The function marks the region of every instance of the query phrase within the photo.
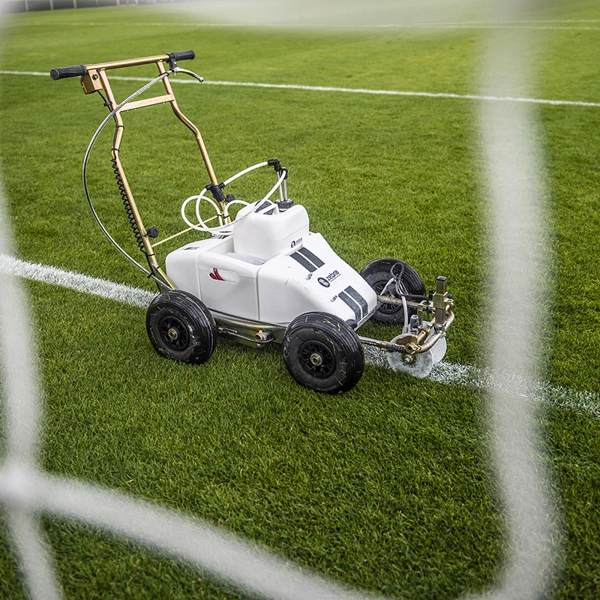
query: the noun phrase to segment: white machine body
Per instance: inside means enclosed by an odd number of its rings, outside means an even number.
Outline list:
[[[251,320],[277,324],[287,324],[300,314],[317,311],[336,315],[356,329],[370,317],[377,307],[377,297],[370,285],[351,267],[338,256],[320,234],[310,232],[308,215],[304,206],[296,205],[280,213],[276,204],[260,201],[243,208],[238,214],[230,235],[213,237],[188,244],[169,254],[166,259],[167,275],[177,288],[190,292],[202,300],[213,311]]]

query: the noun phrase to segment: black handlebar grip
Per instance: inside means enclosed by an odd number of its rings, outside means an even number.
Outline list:
[[[173,52],[168,54],[170,60],[172,61],[191,60],[195,58],[195,53],[192,49],[187,51]]]
[[[85,65],[76,65],[60,68],[55,68],[50,71],[50,75],[53,80],[58,80],[64,78],[75,77],[80,76],[84,76],[87,72]]]

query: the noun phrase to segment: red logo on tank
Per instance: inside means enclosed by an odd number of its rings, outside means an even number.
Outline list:
[[[214,280],[221,281],[225,281],[219,273],[217,268],[213,268],[212,272],[210,274],[209,272],[209,277]]]

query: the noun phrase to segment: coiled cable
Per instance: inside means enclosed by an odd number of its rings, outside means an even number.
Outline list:
[[[93,216],[100,228],[107,238],[115,247],[119,252],[140,270],[160,285],[163,285],[164,282],[143,266],[122,248],[110,234],[102,222],[93,205],[89,191],[87,180],[87,172],[88,164],[91,152],[100,134],[106,125],[116,114],[125,105],[154,85],[170,75],[173,71],[168,71],[163,73],[143,86],[120,103],[106,116],[92,137],[85,153],[82,170],[83,186],[87,201]],[[121,195],[125,194],[124,183],[119,175],[117,181]],[[131,211],[131,207],[127,199],[126,212]],[[116,157],[113,157],[114,168],[116,169]],[[141,240],[141,234],[136,226],[137,234]]]
[[[116,155],[112,157],[111,161],[113,165],[113,170],[118,188],[130,227],[132,231],[137,244],[140,251],[145,252],[145,247],[141,233],[137,224],[125,186],[118,168]]]

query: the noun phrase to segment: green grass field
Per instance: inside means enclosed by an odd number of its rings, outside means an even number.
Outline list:
[[[324,396],[299,387],[289,376],[277,347],[257,351],[222,340],[208,364],[196,368],[160,359],[146,338],[144,310],[45,283],[27,282],[43,378],[45,418],[41,459],[46,470],[98,483],[184,511],[251,538],[297,562],[355,587],[404,598],[452,598],[486,589],[499,579],[506,551],[501,514],[490,464],[483,390],[417,379],[369,364],[357,388],[342,396]],[[208,26],[165,10],[133,6],[20,14],[8,17],[1,32],[0,157],[17,258],[121,283],[153,289],[105,240],[89,212],[81,186],[81,164],[87,143],[107,111],[98,97],[82,94],[78,81],[7,72],[47,72],[54,67],[194,49],[198,58],[187,66],[210,81],[249,82],[476,95],[487,29],[312,31]],[[356,270],[378,256],[397,256],[412,264],[430,287],[438,274],[448,275],[458,317],[449,335],[447,362],[484,368],[490,307],[489,246],[475,100],[213,85],[175,87],[182,110],[201,128],[219,179],[275,155],[290,169],[289,194],[308,209],[312,224]],[[552,592],[555,599],[600,597],[600,379],[599,240],[600,72],[600,12],[596,2],[582,1],[547,14],[535,97],[590,102],[597,106],[539,105],[536,109],[545,160],[553,294],[548,298],[543,380],[553,387],[593,394],[596,413],[546,403],[539,417],[564,530],[563,566]],[[238,598],[202,575],[122,540],[49,518],[45,520],[66,598]],[[193,141],[164,105],[129,115],[122,155],[138,202],[165,232],[180,228],[180,203],[208,182]],[[91,185],[100,212],[126,246],[135,252],[110,169],[110,139],[102,135],[92,161]],[[4,525],[0,530],[0,597],[19,598],[22,594]],[[273,182],[256,177],[243,193],[258,194]],[[123,81],[114,84],[121,98],[138,88],[140,82]],[[385,327],[368,324],[364,333],[386,337]],[[132,75],[152,76],[141,68]]]

